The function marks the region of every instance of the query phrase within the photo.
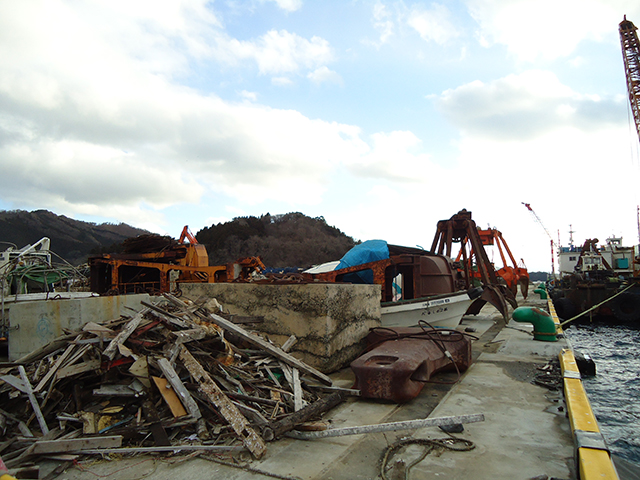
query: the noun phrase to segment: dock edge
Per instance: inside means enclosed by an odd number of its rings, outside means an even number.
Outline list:
[[[566,348],[559,355],[559,359],[563,380],[564,393],[568,416],[574,438],[576,469],[581,480],[590,480],[594,479],[607,480],[620,480],[604,438],[598,426],[596,418],[591,408],[590,403],[582,382],[580,373],[572,348]],[[549,297],[548,302],[549,311],[556,325],[557,333],[562,333],[560,322],[551,299]]]

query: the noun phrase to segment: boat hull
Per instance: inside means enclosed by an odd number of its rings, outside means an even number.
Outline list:
[[[458,326],[463,316],[473,301],[467,292],[456,292],[456,293],[406,301],[396,302],[388,302],[381,304],[381,323],[382,327],[413,326],[417,325],[422,321],[434,327],[447,328],[453,329]]]

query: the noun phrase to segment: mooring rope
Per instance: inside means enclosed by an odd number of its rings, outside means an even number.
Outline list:
[[[404,438],[387,447],[381,457],[380,474],[383,480],[388,480],[386,473],[388,466],[392,458],[396,455],[405,447],[412,445],[421,445],[425,447],[421,455],[415,460],[406,466],[404,473],[406,479],[411,468],[423,460],[429,454],[436,449],[443,450],[445,449],[455,451],[470,451],[476,447],[471,441],[455,437],[436,439],[426,439]]]
[[[603,301],[597,304],[585,311],[559,324],[561,327],[571,322],[595,309],[612,300],[637,284],[632,283],[619,292]]]

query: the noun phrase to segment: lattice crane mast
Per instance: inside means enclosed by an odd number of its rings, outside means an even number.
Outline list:
[[[637,28],[632,22],[627,20],[625,15],[623,20],[619,25],[619,31],[624,62],[625,67],[626,79],[630,105],[633,115],[637,133],[640,141],[640,44],[637,33]]]
[[[529,211],[532,215],[535,221],[542,227],[549,238],[550,239],[551,257],[552,276],[555,276],[554,248],[556,245],[551,235],[541,220],[529,204],[524,202],[521,202]]]

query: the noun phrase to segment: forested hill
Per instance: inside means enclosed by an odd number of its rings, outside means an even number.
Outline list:
[[[97,224],[75,220],[65,216],[61,216],[45,210],[38,210],[31,212],[19,210],[0,212],[0,250],[4,250],[13,244],[18,248],[37,243],[43,236],[51,239],[51,251],[66,261],[76,266],[86,262],[88,256],[94,253],[115,251],[125,239],[142,234],[149,234],[146,230],[135,228],[123,223],[117,224]]]
[[[300,213],[290,213],[281,215],[273,215],[267,214],[260,217],[241,217],[203,229],[196,234],[197,241],[206,246],[209,256],[209,265],[222,265],[242,257],[251,256],[260,256],[266,267],[304,267],[340,259],[356,242],[336,228],[328,225],[323,217],[312,218]]]

